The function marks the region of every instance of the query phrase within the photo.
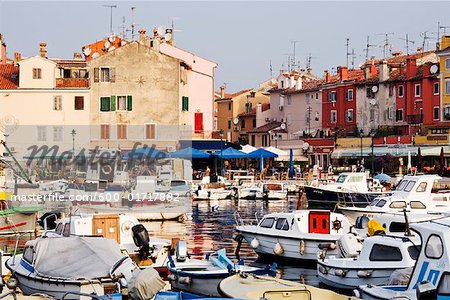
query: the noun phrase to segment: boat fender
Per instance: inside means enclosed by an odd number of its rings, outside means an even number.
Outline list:
[[[176,256],[177,261],[181,261],[179,262],[185,261],[188,255],[187,252],[187,246],[185,241],[183,240],[179,240],[176,244],[175,250]]]
[[[361,299],[361,294],[359,290],[358,289],[354,289],[353,291],[353,295],[357,298]]]
[[[368,270],[361,270],[357,272],[357,276],[361,278],[367,278],[371,276],[373,272],[374,271]]]
[[[337,269],[336,269],[334,273],[336,276],[345,277],[347,273],[347,270]]]
[[[178,280],[179,283],[182,284],[191,285],[192,281],[192,278],[190,277],[179,277]]]
[[[255,249],[259,247],[259,242],[255,237],[251,242],[250,244],[253,249]]]
[[[303,255],[304,255],[305,251],[305,244],[304,240],[301,240],[300,243],[300,254]]]
[[[279,255],[283,254],[284,253],[284,249],[283,248],[279,242],[277,242],[276,245],[275,245],[273,250],[274,254]]]
[[[15,277],[11,277],[7,280],[6,284],[9,289],[14,290],[18,287],[19,283],[17,279]]]
[[[322,265],[319,265],[318,269],[320,273],[324,274],[324,275],[328,274],[328,272],[327,268]]]
[[[319,245],[318,243],[318,248],[322,250],[324,249],[333,250],[337,248],[336,243],[320,243]]]

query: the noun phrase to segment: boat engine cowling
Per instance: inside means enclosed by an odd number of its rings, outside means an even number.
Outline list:
[[[149,237],[148,232],[144,225],[140,224],[139,224],[132,226],[133,240],[135,244],[139,249],[139,257],[142,261],[143,260],[147,259],[150,255],[150,247],[149,245],[150,241]]]
[[[357,257],[359,254],[362,248],[362,244],[358,241],[357,236],[351,233],[347,233],[337,240],[337,245],[342,256],[342,257],[349,258]]]
[[[188,256],[188,252],[186,242],[183,240],[181,240],[176,243],[175,251],[176,259],[180,262],[185,261]]]

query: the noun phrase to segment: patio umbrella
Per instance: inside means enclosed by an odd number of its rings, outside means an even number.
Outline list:
[[[422,170],[422,158],[421,149],[419,146],[417,156],[418,173],[419,172],[423,171]]]
[[[441,175],[442,177],[445,168],[444,163],[445,165],[444,156],[444,149],[442,146],[441,149],[439,160],[439,175]]]
[[[175,152],[169,153],[169,156],[172,158],[191,159],[205,159],[210,157],[210,154],[199,150],[194,148],[189,147]]]
[[[293,178],[294,177],[294,173],[293,158],[293,149],[290,149],[290,153],[289,170],[289,178]]]
[[[159,159],[163,159],[168,157],[167,153],[164,152],[156,149],[156,148],[145,146],[146,147],[138,148],[134,149],[127,153],[123,156],[123,159],[128,159],[135,158],[133,159],[148,158]]]
[[[248,154],[247,157],[250,158],[260,159],[260,171],[262,171],[263,167],[263,162],[264,158],[273,158],[278,157],[278,155],[274,153],[261,148],[258,149]]]
[[[384,173],[381,173],[373,177],[376,179],[382,182],[387,182],[391,180],[391,177],[388,175]]]
[[[223,159],[230,159],[247,158],[247,154],[241,151],[235,149],[231,147],[224,149],[221,151],[217,151],[212,154],[215,155]]]

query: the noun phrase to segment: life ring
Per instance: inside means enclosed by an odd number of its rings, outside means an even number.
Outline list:
[[[102,166],[102,172],[106,175],[110,175],[112,172],[112,167],[109,165],[106,165]]]
[[[342,221],[337,219],[336,217],[336,221],[335,219],[332,223],[332,229],[336,231],[339,231],[342,227]]]

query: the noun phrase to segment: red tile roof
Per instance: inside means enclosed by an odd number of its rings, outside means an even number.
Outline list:
[[[407,55],[401,55],[393,57],[388,58],[384,58],[376,60],[370,60],[365,63],[367,65],[374,63],[375,65],[380,64],[385,60],[387,61],[388,65],[394,65],[406,62],[407,58],[415,59],[419,59],[425,56],[435,53],[434,49],[433,51],[419,52]]]
[[[271,122],[256,128],[248,132],[249,133],[265,133],[276,128],[278,128],[280,127],[282,123],[280,122]]]
[[[0,89],[17,89],[19,84],[19,67],[12,64],[0,64]]]
[[[252,90],[253,89],[247,89],[232,93],[225,93],[224,98],[221,98],[220,95],[220,91],[216,92],[218,91],[215,92],[216,96],[216,100],[229,99],[231,99],[248,92]]]

